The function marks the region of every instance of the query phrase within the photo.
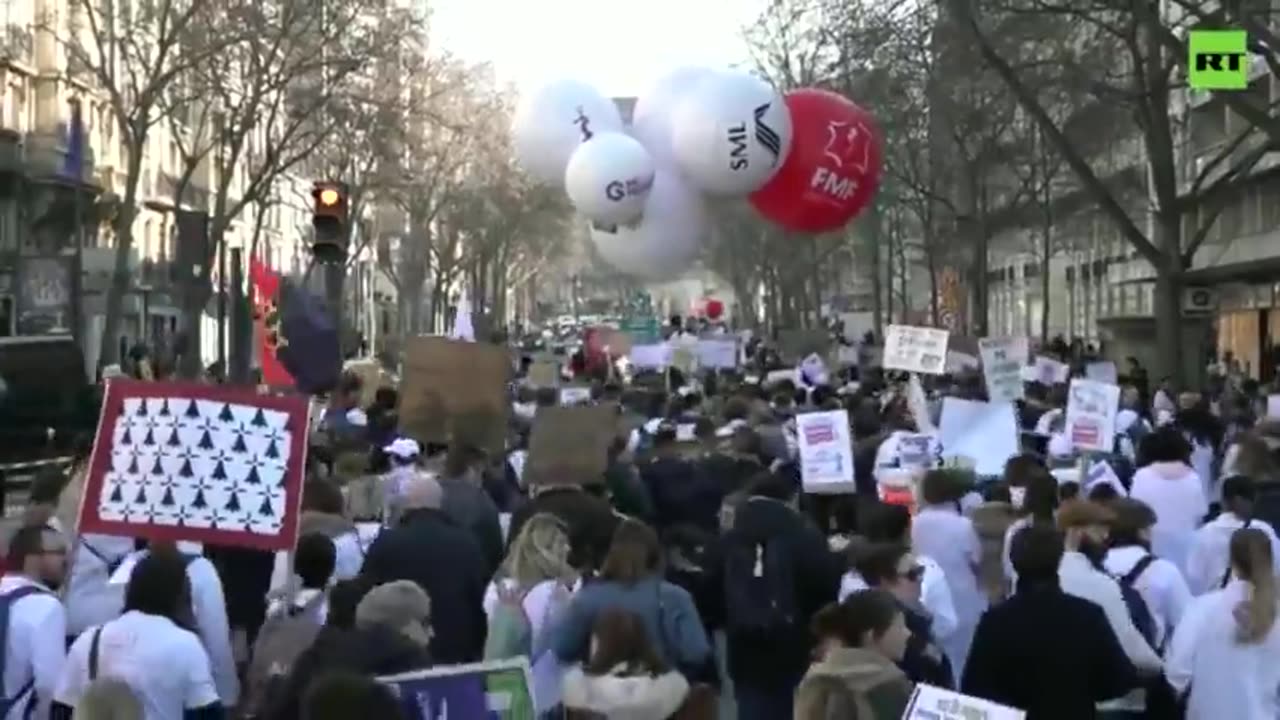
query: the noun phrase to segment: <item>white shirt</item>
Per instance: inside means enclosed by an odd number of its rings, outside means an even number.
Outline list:
[[[182,720],[185,711],[205,707],[219,702],[219,695],[211,674],[209,660],[200,639],[164,617],[131,611],[102,626],[98,652],[98,676],[118,679],[128,684],[142,703],[145,720]],[[89,658],[95,628],[82,634],[72,645],[54,697],[60,703],[74,708],[89,685]]]
[[[358,529],[356,531],[345,533],[332,539],[335,551],[335,561],[332,582],[356,578],[362,566],[367,547],[362,544]],[[269,594],[273,594],[285,587],[289,560],[288,553],[284,551],[277,551],[274,556],[272,576],[269,586]]]
[[[87,628],[98,625],[118,617],[123,604],[124,585],[109,583],[111,572],[108,563],[116,563],[135,553],[134,538],[91,534],[85,534],[76,543],[63,598],[67,616],[67,637],[77,637]]]
[[[1186,570],[1187,583],[1194,595],[1201,595],[1221,588],[1229,570],[1229,547],[1231,536],[1246,525],[1242,519],[1229,512],[1225,512],[1194,532],[1188,555]],[[1256,519],[1249,522],[1249,527],[1264,532],[1270,539],[1276,571],[1280,575],[1280,540],[1269,523]]]
[[[1277,717],[1277,689],[1280,685],[1280,623],[1274,624],[1260,643],[1243,644],[1236,640],[1237,625],[1233,614],[1237,606],[1250,592],[1246,583],[1234,579],[1227,587],[1196,598],[1192,601],[1175,633],[1168,655],[1166,677],[1176,692],[1190,688],[1187,712],[1187,720],[1214,720],[1230,718],[1244,720],[1270,720]]]
[[[1016,584],[1017,578],[1016,572],[1013,568],[1011,558],[1011,544],[1013,539],[1019,531],[1031,525],[1031,516],[1025,516],[1014,521],[1007,529],[1004,536],[1001,561],[1004,575],[1011,586]]]
[[[193,611],[199,636],[206,651],[219,696],[226,707],[233,707],[237,704],[240,689],[238,675],[231,644],[230,630],[221,580],[213,564],[202,556],[195,556],[187,566],[186,571],[191,590]],[[120,569],[122,573],[144,555],[146,550],[131,554]],[[123,595],[117,608],[116,615],[123,611]]]
[[[1117,639],[1132,663],[1140,670],[1157,671],[1161,666],[1161,660],[1143,637],[1133,622],[1117,581],[1093,567],[1087,558],[1079,552],[1069,551],[1064,554],[1060,565],[1059,580],[1063,591],[1094,603],[1102,609]]]
[[[1171,561],[1181,570],[1185,570],[1192,538],[1208,510],[1208,504],[1200,477],[1187,464],[1160,462],[1138,469],[1133,478],[1130,493],[1131,498],[1146,503],[1155,513],[1157,521],[1152,530],[1152,550],[1158,556]]]
[[[26,708],[30,701],[30,693],[24,698],[17,697],[21,688],[33,680],[37,706],[35,718],[46,717],[64,660],[66,647],[66,625],[65,612],[57,597],[44,586],[24,576],[6,573],[0,580],[0,595],[6,595],[22,587],[35,586],[46,591],[27,596],[14,602],[10,609],[3,679],[4,696],[16,701],[4,720],[19,720],[24,717]]]
[[[1167,560],[1155,558],[1134,581],[1133,586],[1142,596],[1152,614],[1161,645],[1165,645],[1179,622],[1192,597],[1186,581],[1176,567]],[[1151,553],[1139,546],[1126,546],[1111,549],[1104,560],[1104,567],[1113,577],[1122,578],[1132,571],[1138,562]]]
[[[531,588],[524,596],[522,604],[530,625],[531,635],[536,645],[541,632],[549,620],[568,605],[571,595],[568,589],[564,589],[563,584],[555,580],[544,580]],[[491,581],[485,591],[483,606],[490,621],[499,605],[499,598],[496,585]],[[504,578],[503,584],[506,589],[516,589],[516,581]],[[565,590],[557,594],[557,588]]]
[[[958,622],[950,590],[947,584],[945,572],[936,562],[922,555],[915,558],[924,571],[921,580],[921,603],[931,615],[933,621],[931,627],[934,641],[940,641],[955,632]],[[852,593],[869,588],[867,584],[857,571],[852,570],[843,575],[837,600],[842,601]]]
[[[943,570],[956,613],[956,630],[939,643],[947,654],[957,675],[962,675],[964,665],[978,620],[988,606],[988,596],[979,586],[976,573],[982,558],[981,542],[971,520],[958,512],[953,505],[943,506],[924,506],[918,512],[911,526],[911,545],[918,554],[932,558]]]

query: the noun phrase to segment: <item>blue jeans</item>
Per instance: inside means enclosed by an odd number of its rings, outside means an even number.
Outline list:
[[[781,720],[793,717],[794,688],[790,689],[779,688],[759,689],[741,685],[735,685],[734,692],[738,720]]]

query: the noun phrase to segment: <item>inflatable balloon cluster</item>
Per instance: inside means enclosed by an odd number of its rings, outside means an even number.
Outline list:
[[[781,94],[760,78],[744,72],[685,67],[663,77],[637,101],[630,128],[626,128],[616,104],[589,85],[571,80],[555,81],[522,98],[514,119],[514,142],[520,163],[535,180],[562,185],[575,208],[591,222],[591,238],[601,256],[621,272],[652,281],[666,280],[683,272],[697,255],[709,227],[706,197],[746,197],[761,216],[791,231],[815,233],[838,229],[856,217],[870,202],[878,188],[882,143],[871,115],[846,98],[821,89],[800,89]]]

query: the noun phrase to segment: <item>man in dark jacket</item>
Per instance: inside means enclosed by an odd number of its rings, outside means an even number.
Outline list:
[[[813,646],[808,628],[814,615],[837,596],[844,565],[829,549],[824,535],[797,508],[799,486],[776,474],[764,474],[750,484],[746,500],[736,506],[720,546],[722,556],[716,585],[724,590],[728,674],[733,682],[740,720],[791,718],[794,692],[810,663]]]
[[[572,566],[583,571],[598,569],[607,553],[620,518],[603,495],[603,485],[586,488],[574,485],[533,486],[531,500],[518,508],[512,517],[507,540],[509,545],[519,534],[525,522],[538,513],[552,513],[568,526],[571,549],[569,560]]]
[[[467,443],[453,443],[447,452],[443,472],[439,481],[444,493],[442,510],[459,526],[471,532],[486,561],[487,575],[491,577],[503,560],[504,548],[498,508],[483,484],[483,474],[486,459],[482,451]]]
[[[1015,536],[1011,543],[1011,561],[1019,579],[1014,596],[988,610],[980,619],[965,666],[961,687],[963,693],[1025,710],[1028,720],[1087,720],[1098,717],[1094,704],[1120,697],[1142,682],[1113,632],[1102,609],[1094,603],[1065,593],[1059,585],[1059,567],[1064,551],[1062,536],[1053,528],[1032,525]]]
[[[441,509],[444,495],[439,483],[424,473],[404,484],[403,494],[404,512],[397,527],[384,530],[368,549],[361,573],[374,585],[399,580],[412,580],[430,596],[433,635],[430,644],[431,656],[442,664],[466,663],[481,660],[487,629],[483,600],[491,571],[472,534],[454,523]]]

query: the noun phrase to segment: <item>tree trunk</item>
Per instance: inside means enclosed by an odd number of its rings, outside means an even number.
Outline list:
[[[119,352],[119,336],[123,318],[124,300],[129,284],[129,257],[133,245],[132,226],[135,217],[142,158],[140,146],[137,150],[130,152],[129,156],[125,195],[113,224],[116,245],[112,280],[107,294],[103,333],[101,338],[98,365],[99,369],[108,365],[119,363],[122,359]]]
[[[1154,301],[1156,327],[1157,369],[1158,375],[1166,375],[1172,378],[1176,387],[1187,387],[1186,383],[1194,379],[1186,377],[1183,354],[1182,331],[1182,287],[1184,270],[1181,249],[1181,224],[1177,214],[1169,211],[1157,211],[1155,221],[1155,245],[1162,251],[1163,263],[1155,268],[1156,274]]]
[[[1050,291],[1050,267],[1052,252],[1052,229],[1051,220],[1047,220],[1043,229],[1044,233],[1041,257],[1041,272],[1040,276],[1042,300],[1042,311],[1039,332],[1042,343],[1047,344],[1049,339],[1050,315],[1051,310]]]

